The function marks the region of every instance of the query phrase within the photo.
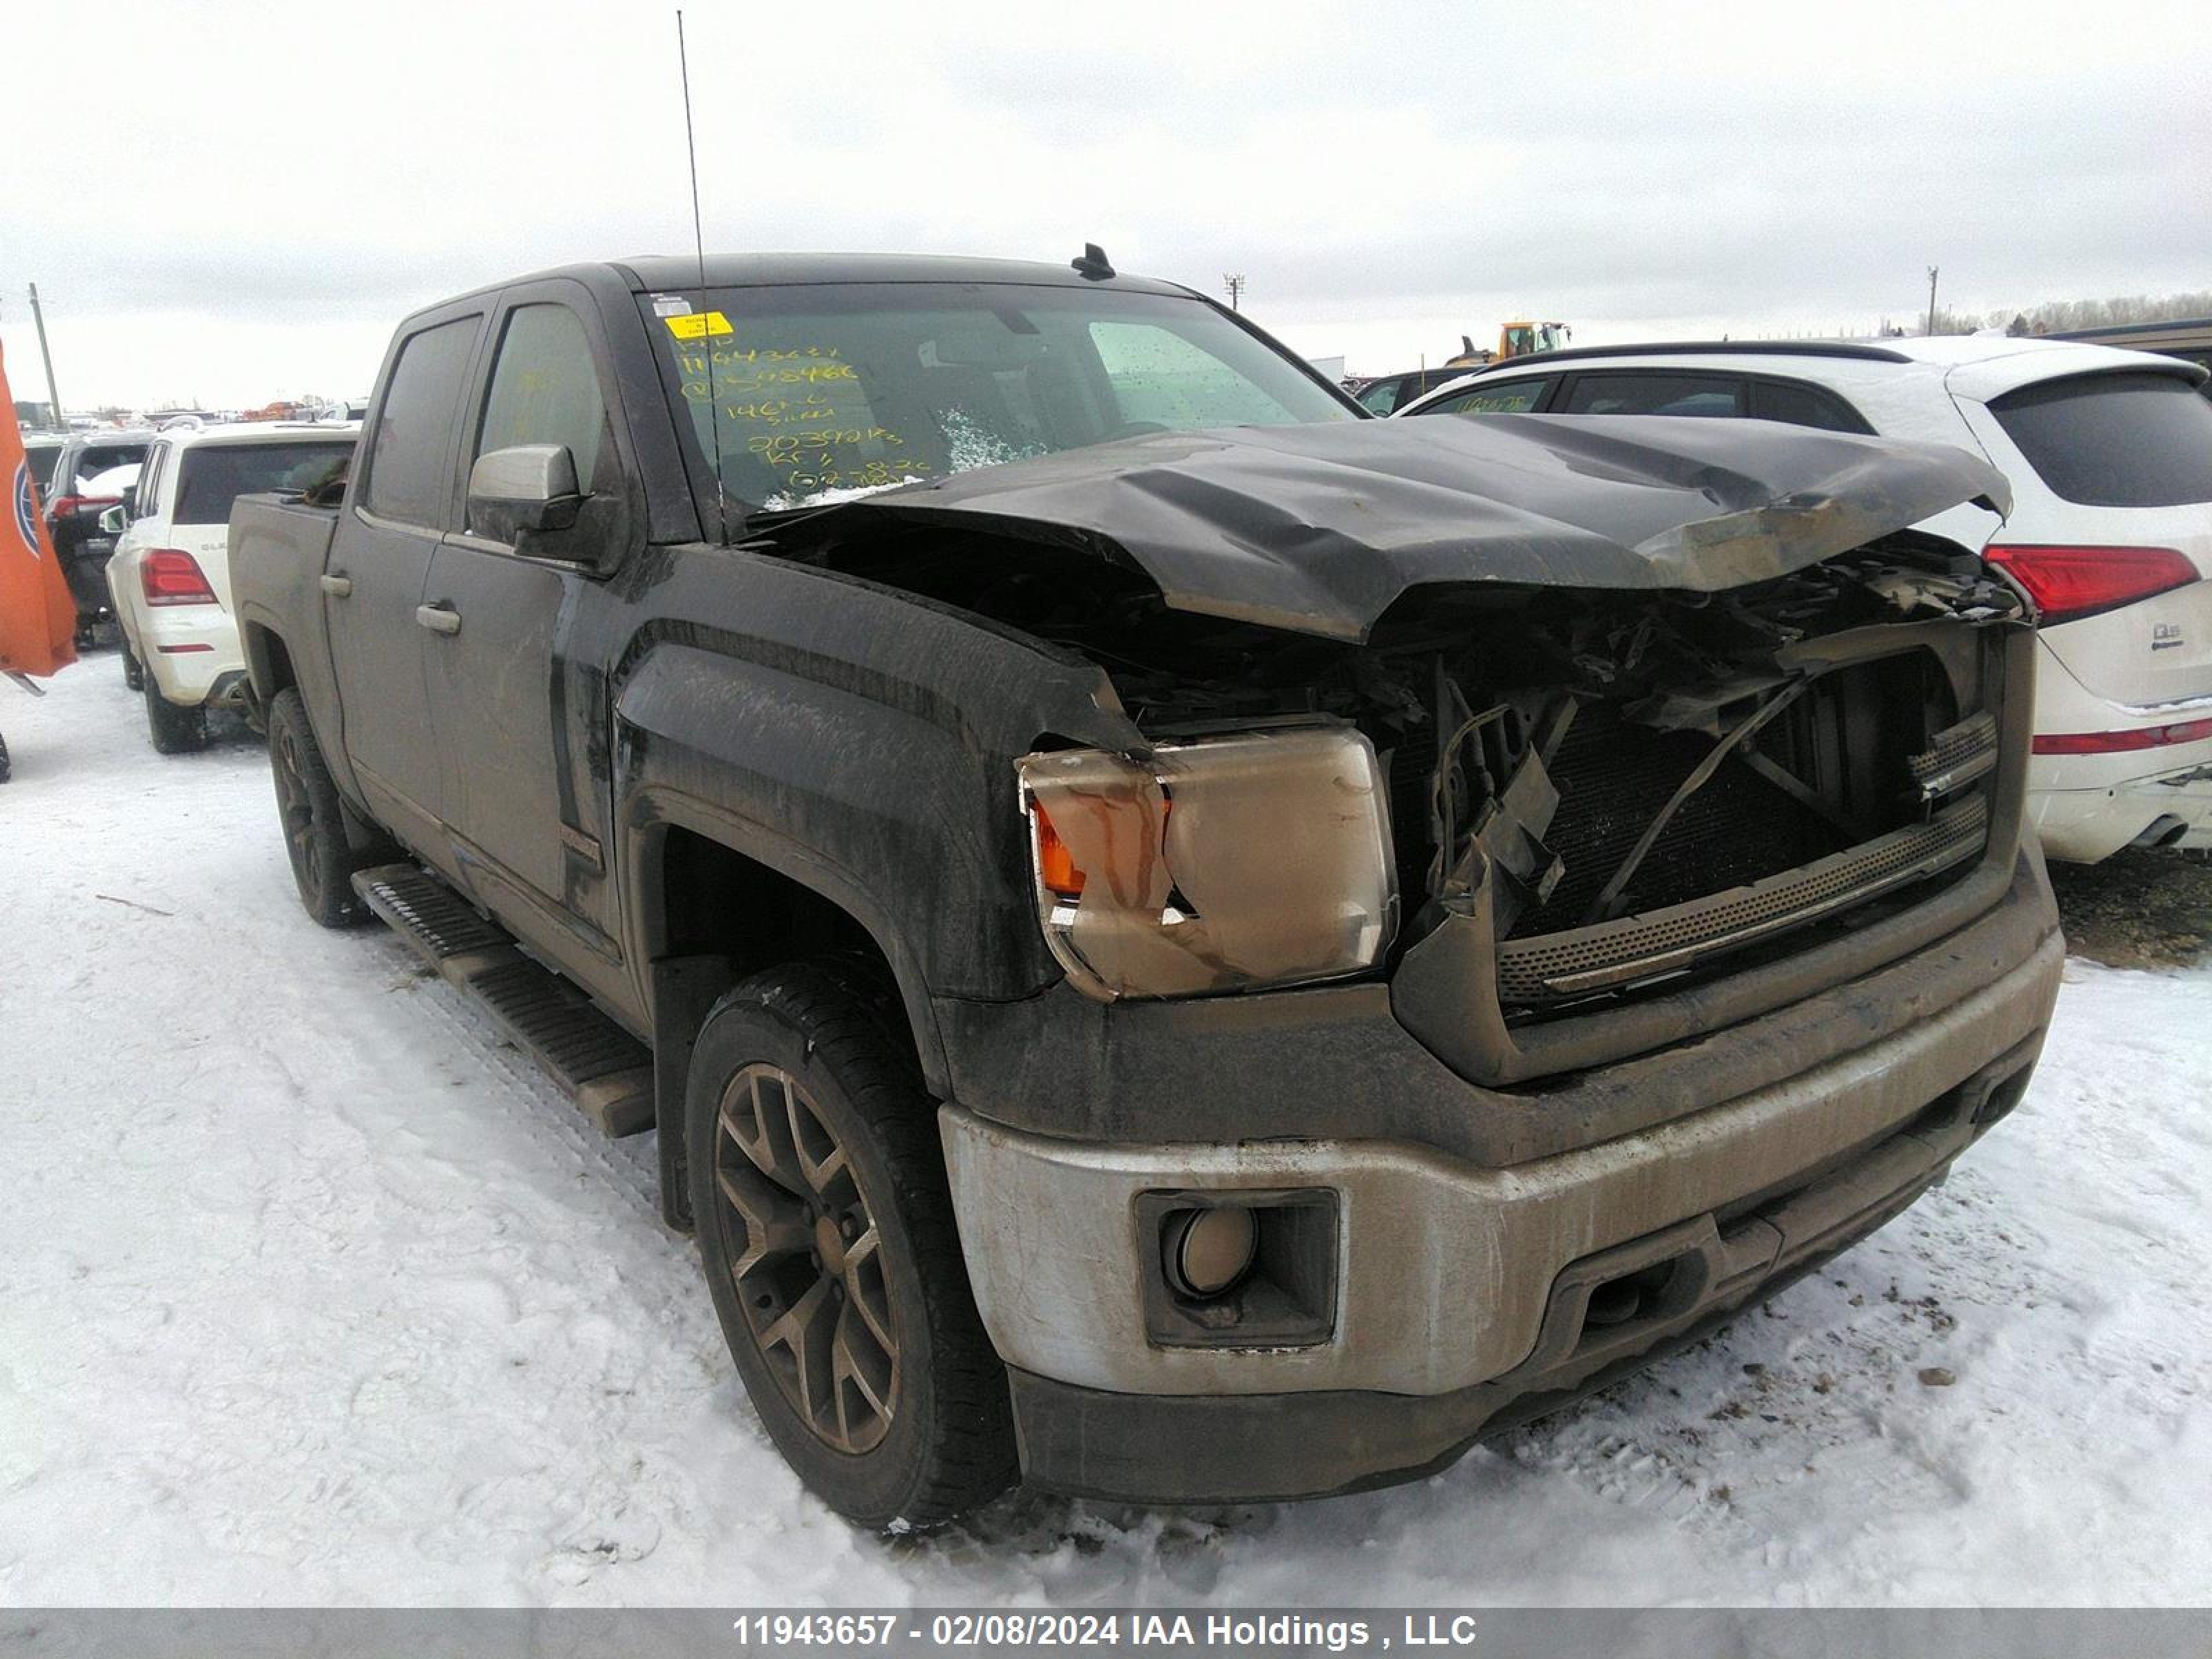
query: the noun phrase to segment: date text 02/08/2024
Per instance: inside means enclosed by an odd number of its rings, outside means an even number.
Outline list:
[[[936,1612],[924,1627],[890,1613],[754,1613],[739,1616],[732,1627],[739,1638],[784,1647],[820,1644],[845,1648],[888,1647],[902,1644],[926,1644],[933,1650],[1026,1650],[1034,1647],[1140,1647],[1173,1650],[1221,1650],[1334,1652],[1471,1647],[1477,1640],[1477,1621],[1471,1613],[1410,1613],[1401,1615],[1395,1632],[1382,1620],[1318,1615],[1310,1613],[1204,1613],[970,1610]]]

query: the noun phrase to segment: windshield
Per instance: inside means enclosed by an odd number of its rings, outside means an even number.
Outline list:
[[[1310,374],[1200,301],[1163,295],[1012,285],[898,283],[738,288],[645,296],[649,330],[665,346],[664,380],[687,411],[701,458],[718,457],[726,494],[735,502],[773,511],[829,503],[851,495],[1147,432],[1359,418]]]

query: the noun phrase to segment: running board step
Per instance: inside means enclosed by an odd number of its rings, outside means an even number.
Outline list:
[[[531,1054],[601,1133],[618,1138],[653,1128],[655,1119],[652,1052],[602,1012],[570,983],[529,957],[505,930],[482,917],[442,882],[413,864],[397,863],[355,873],[351,884],[363,902],[449,983],[476,999],[514,1042]]]

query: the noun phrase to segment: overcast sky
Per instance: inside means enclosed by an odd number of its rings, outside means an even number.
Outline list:
[[[1245,309],[1298,349],[1375,373],[1437,358],[1512,315],[1567,320],[1578,340],[1868,329],[1925,307],[1925,266],[1941,265],[1942,303],[1965,310],[2212,287],[2212,0],[2088,3],[1422,5],[1113,0],[1083,6],[695,1],[685,8],[709,249],[879,249],[1066,259],[1097,240],[1121,267],[1218,291],[1224,271],[1249,277]],[[256,404],[281,395],[365,392],[393,321],[408,309],[467,287],[573,258],[689,250],[691,233],[672,8],[643,4],[100,4],[85,10],[2,0],[9,156],[0,185],[0,331],[17,396],[45,395],[24,284],[39,283],[65,402]]]

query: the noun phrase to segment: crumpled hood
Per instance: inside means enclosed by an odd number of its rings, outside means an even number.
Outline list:
[[[1155,434],[975,471],[830,508],[787,527],[791,542],[854,531],[860,514],[1077,546],[1147,573],[1170,606],[1337,638],[1362,639],[1400,595],[1423,584],[1481,582],[1628,590],[1718,591],[1787,574],[1971,500],[2008,513],[2006,482],[1987,462],[1956,447],[1842,435],[1757,420],[1497,415]],[[785,527],[763,526],[787,545]]]

